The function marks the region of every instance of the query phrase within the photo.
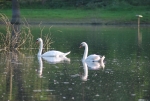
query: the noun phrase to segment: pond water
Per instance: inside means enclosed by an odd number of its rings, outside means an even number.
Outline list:
[[[58,51],[66,52],[71,51],[71,52],[64,61],[58,58],[53,58],[48,57],[44,58],[37,57],[38,49],[32,50],[22,50],[18,51],[8,52],[0,51],[0,97],[1,101],[101,101],[146,101],[150,100],[150,35],[150,31],[149,26],[141,26],[140,30],[138,30],[137,26],[105,26],[79,25],[81,26],[73,25],[56,25],[51,28],[51,32],[52,40],[55,42],[51,44],[51,49],[60,50]],[[106,56],[103,63],[97,63],[93,64],[83,63],[81,61],[84,52],[84,48],[79,48],[81,42],[87,42],[89,49],[89,54],[98,54]],[[39,37],[37,33],[35,37]]]

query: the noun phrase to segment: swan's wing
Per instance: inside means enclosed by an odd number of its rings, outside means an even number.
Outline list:
[[[59,51],[53,50],[46,52],[43,54],[41,55],[44,56],[56,57],[60,57],[68,55],[70,52],[64,53]]]
[[[89,60],[94,62],[95,61],[100,61],[100,55],[92,54],[93,55],[89,55],[86,60]]]
[[[47,62],[51,64],[55,64],[61,62],[61,59],[56,57],[42,57],[43,59],[47,61]]]
[[[42,57],[43,59],[47,61],[47,62],[51,64],[62,63],[69,63],[70,61],[70,59],[66,57]]]
[[[63,52],[52,50],[53,51],[44,52],[46,53],[42,54],[42,56],[55,57],[57,57],[64,54]]]

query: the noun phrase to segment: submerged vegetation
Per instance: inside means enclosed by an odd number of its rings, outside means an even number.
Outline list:
[[[4,14],[0,14],[0,21],[3,25],[4,24],[3,30],[0,32],[0,38],[1,36],[0,42],[1,44],[0,49],[2,50],[6,50],[8,51],[14,49],[28,49],[26,48],[30,49],[35,48],[35,44],[34,35],[33,37],[32,32],[30,26],[26,20],[25,18],[23,22],[22,20],[22,23],[18,26],[20,27],[20,31],[18,33],[14,27],[15,25],[11,23],[8,17]],[[52,43],[52,40],[50,36],[51,34],[49,29],[49,33],[42,35],[44,33],[42,33],[44,29],[45,28],[40,26],[42,25],[40,23],[39,26],[41,31],[41,35],[39,37],[43,38],[44,40],[44,48],[49,48],[51,43]],[[12,37],[12,31],[15,32],[15,37]],[[19,39],[16,43],[16,39],[19,35]],[[17,47],[15,47],[16,45],[17,43]]]

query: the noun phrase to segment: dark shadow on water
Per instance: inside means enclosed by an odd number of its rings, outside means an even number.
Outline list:
[[[23,87],[23,83],[24,81],[23,80],[22,73],[20,65],[21,65],[20,61],[18,59],[18,51],[14,50],[10,52],[9,51],[6,55],[7,59],[8,72],[6,76],[7,80],[6,83],[7,81],[6,85],[7,83],[6,87],[8,95],[8,99],[11,100],[12,100],[13,97],[14,99],[14,94],[11,92],[14,92],[12,86],[13,88],[13,84],[16,84],[17,89],[15,90],[17,90],[17,94],[15,95],[17,100],[24,101],[22,100],[26,101],[28,100],[27,97],[23,96],[26,94],[25,89],[24,85]],[[14,82],[16,83],[13,83]]]

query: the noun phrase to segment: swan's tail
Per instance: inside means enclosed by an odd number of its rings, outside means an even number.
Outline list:
[[[103,62],[105,58],[105,56],[102,56],[100,60],[100,62]]]
[[[69,55],[71,51],[70,51],[66,53],[64,53],[64,56],[68,55],[68,53]]]
[[[101,67],[104,69],[105,65],[104,61],[105,57],[106,56],[102,56],[100,60]]]

